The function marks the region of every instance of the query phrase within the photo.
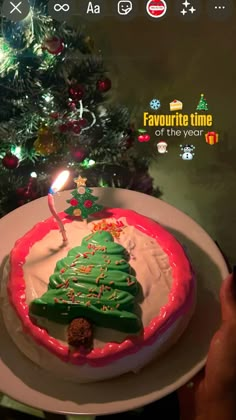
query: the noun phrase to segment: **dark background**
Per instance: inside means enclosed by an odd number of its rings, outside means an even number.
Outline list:
[[[204,14],[192,22],[184,22],[174,16],[167,16],[160,21],[150,20],[146,16],[136,18],[128,22],[122,22],[114,18],[107,18],[86,25],[95,42],[97,48],[100,49],[110,70],[113,83],[112,100],[117,101],[129,107],[138,126],[143,127],[143,111],[150,111],[149,103],[152,98],[158,98],[162,105],[160,113],[168,113],[168,104],[174,99],[180,99],[184,104],[183,113],[195,112],[201,93],[205,93],[209,111],[213,116],[213,127],[204,131],[217,131],[219,135],[219,144],[211,146],[206,144],[204,137],[163,137],[169,144],[169,153],[163,156],[157,153],[156,144],[161,139],[154,135],[155,128],[147,131],[152,135],[151,142],[142,146],[152,148],[153,161],[150,170],[156,185],[160,187],[163,193],[162,199],[188,214],[200,224],[222,247],[232,263],[236,261],[235,250],[236,242],[233,236],[236,225],[236,202],[235,198],[236,172],[236,145],[235,140],[236,122],[235,111],[236,89],[236,56],[235,51],[236,29],[236,15],[234,11],[234,16],[223,22],[212,20]],[[180,157],[180,144],[192,143],[196,147],[194,160],[184,162]]]

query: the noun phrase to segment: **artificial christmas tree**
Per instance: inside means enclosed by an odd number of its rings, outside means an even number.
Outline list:
[[[56,173],[62,169],[70,169],[73,178],[79,175],[87,176],[89,185],[103,185],[133,188],[129,180],[135,178],[135,189],[146,193],[145,185],[148,185],[148,193],[153,182],[148,173],[149,157],[142,153],[139,158],[137,135],[132,126],[128,110],[122,106],[113,103],[110,99],[112,95],[112,81],[103,63],[100,52],[96,53],[93,41],[90,36],[82,31],[77,21],[75,30],[64,23],[54,21],[47,14],[47,0],[29,0],[30,12],[26,18],[19,22],[13,22],[1,16],[0,43],[0,99],[1,103],[0,116],[0,217],[19,205],[19,198],[16,191],[28,184],[32,172],[37,174],[37,192],[27,200],[46,194]],[[139,169],[142,174],[142,181],[139,186]],[[105,104],[109,96],[109,104]]]

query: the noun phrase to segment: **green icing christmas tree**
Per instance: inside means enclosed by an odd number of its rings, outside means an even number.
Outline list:
[[[115,243],[111,233],[104,231],[99,231],[84,238],[81,245],[70,250],[67,257],[57,262],[54,274],[51,275],[47,291],[43,296],[32,301],[30,305],[30,315],[44,317],[52,321],[63,324],[70,324],[74,319],[83,318],[88,320],[95,325],[114,329],[127,333],[137,333],[142,327],[141,321],[138,315],[134,312],[135,308],[135,297],[139,290],[139,284],[136,279],[131,273],[131,268],[128,262],[128,253],[122,245]]]
[[[204,94],[201,94],[201,97],[199,101],[198,105],[196,109],[198,111],[208,111],[208,105],[206,99],[204,98]]]
[[[73,198],[67,201],[71,206],[67,209],[65,211],[68,215],[73,216],[80,216],[84,219],[87,219],[89,215],[93,214],[103,209],[103,206],[96,204],[98,198],[92,195],[92,189],[86,187],[86,183],[87,179],[80,176],[74,181],[77,185],[77,189],[73,190],[71,194],[72,194]]]

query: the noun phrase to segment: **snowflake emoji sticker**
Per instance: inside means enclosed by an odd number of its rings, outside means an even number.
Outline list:
[[[153,110],[158,110],[161,106],[161,104],[159,100],[157,99],[152,99],[150,102],[150,108]]]

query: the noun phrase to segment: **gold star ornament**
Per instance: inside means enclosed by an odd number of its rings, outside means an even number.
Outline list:
[[[78,178],[73,181],[77,184],[77,188],[82,187],[80,186],[84,187],[86,186],[87,178],[82,178],[80,175]]]

